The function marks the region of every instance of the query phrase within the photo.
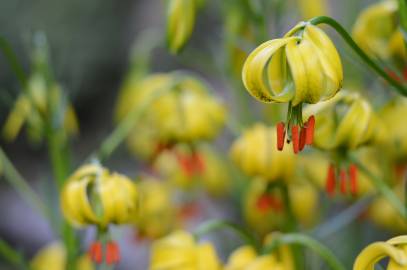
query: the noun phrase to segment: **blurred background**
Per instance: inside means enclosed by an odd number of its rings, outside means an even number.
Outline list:
[[[199,12],[195,29],[187,47],[179,56],[170,55],[165,46],[165,1],[131,0],[77,0],[63,1],[41,0],[34,1],[15,0],[0,2],[0,35],[9,41],[25,69],[29,70],[31,41],[34,33],[41,31],[46,35],[50,52],[50,59],[54,75],[68,95],[77,113],[81,132],[72,142],[75,168],[91,152],[98,147],[102,140],[114,128],[113,113],[117,97],[130,63],[130,57],[133,45],[139,42],[146,30],[153,29],[157,39],[163,42],[152,51],[150,62],[152,71],[169,71],[177,69],[193,70],[208,81],[210,85],[226,103],[230,113],[239,116],[242,123],[252,123],[264,108],[241,89],[241,82],[232,83],[224,69],[226,56],[224,49],[224,24],[217,1],[207,1],[207,5]],[[0,237],[29,258],[44,245],[56,239],[47,222],[30,208],[4,180],[0,177]],[[42,145],[31,145],[22,132],[13,143],[0,142],[3,148],[18,169],[45,201],[58,211],[57,196],[51,178],[46,148]],[[362,247],[376,239],[382,239],[391,234],[361,220],[322,240],[339,256],[351,263],[351,259]],[[117,269],[144,270],[148,268],[149,240],[136,240],[132,227],[114,232],[119,236],[123,254],[123,260]],[[298,1],[269,0],[272,4],[281,8],[281,12],[271,10],[268,19],[268,39],[279,37],[301,19]],[[0,123],[4,123],[21,89],[4,56],[0,54]],[[327,3],[329,15],[341,22],[346,29],[351,29],[358,12],[374,1],[332,0]],[[233,220],[239,220],[239,213],[232,201],[227,199],[211,200],[202,195],[199,199],[204,206],[203,214],[191,221],[190,228],[205,219],[225,216]],[[139,163],[123,146],[104,165],[132,177],[138,174]],[[345,67],[345,77],[356,77],[355,83],[368,73],[340,41],[339,49]],[[216,235],[211,238],[218,246],[221,257],[225,258],[238,241],[231,233],[219,232],[226,241],[219,241]],[[217,141],[218,148],[227,154],[232,135],[225,131]],[[233,91],[242,91],[251,112],[239,112],[239,100]],[[84,232],[85,244],[90,242],[94,231],[90,229]],[[0,269],[13,269],[2,264],[0,258]],[[378,88],[376,81],[370,84],[372,89]],[[353,76],[354,69],[358,69],[358,75]],[[335,40],[339,40],[336,35],[329,35]],[[335,216],[335,208],[329,215]]]

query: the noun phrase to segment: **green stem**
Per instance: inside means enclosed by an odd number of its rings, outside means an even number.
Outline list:
[[[359,47],[345,29],[335,20],[329,17],[325,16],[319,16],[312,19],[308,22],[314,25],[322,24],[326,24],[332,27],[356,53],[365,63],[369,66],[380,76],[384,79],[399,92],[402,96],[407,96],[407,88],[406,88],[394,79],[389,75],[374,61]]]
[[[22,88],[24,89],[26,88],[27,80],[24,70],[12,48],[12,47],[6,39],[0,36],[0,50],[2,51],[10,65],[11,68],[14,72]]]
[[[4,258],[9,264],[14,266],[22,270],[29,270],[30,268],[28,264],[25,260],[21,253],[15,250],[4,241],[5,240],[0,239],[0,256]]]
[[[407,35],[406,37],[407,29],[407,1],[405,0],[398,0],[398,2],[399,8],[398,6],[399,12],[400,24],[404,38],[405,42],[407,37]]]
[[[360,171],[366,175],[368,177],[369,177],[375,187],[383,197],[385,197],[394,208],[400,213],[402,217],[406,218],[406,212],[403,204],[401,201],[388,185],[378,177],[372,173],[371,173],[369,169],[364,166],[357,158],[351,155],[350,160],[358,167]]]
[[[243,241],[247,244],[252,246],[258,251],[260,251],[260,246],[257,240],[252,236],[250,232],[249,232],[243,228],[233,223],[223,220],[213,219],[215,220],[211,220],[207,221],[199,226],[194,232],[195,237],[198,239],[202,237],[204,235],[215,230],[224,229],[229,229],[233,231],[238,235],[240,236]]]
[[[319,255],[322,259],[323,258],[329,267],[334,270],[346,270],[342,264],[328,248],[321,244],[321,243],[306,235],[298,233],[291,233],[287,234],[276,235],[270,243],[263,248],[263,254],[269,254],[282,245],[293,244],[301,245],[309,248]]]
[[[26,202],[32,207],[40,213],[46,218],[50,218],[50,212],[48,208],[44,204],[33,189],[29,186],[27,182],[16,169],[5,153],[0,146],[0,162],[3,168],[5,177],[9,183]]]

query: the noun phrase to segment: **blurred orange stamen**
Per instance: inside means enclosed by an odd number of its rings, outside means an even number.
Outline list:
[[[285,134],[285,127],[284,123],[281,122],[277,124],[277,149],[280,151],[282,151],[284,146]]]

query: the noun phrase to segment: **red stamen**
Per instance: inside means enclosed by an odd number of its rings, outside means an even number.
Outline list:
[[[401,82],[401,78],[396,74],[397,73],[389,69],[385,69],[385,70],[389,76],[393,79],[398,82]]]
[[[299,151],[299,127],[298,125],[294,125],[292,128],[292,133],[293,149],[295,154],[297,154]]]
[[[282,151],[284,146],[285,134],[285,126],[283,122],[281,122],[277,124],[277,149],[280,151]]]
[[[356,195],[358,191],[357,174],[357,166],[353,164],[351,164],[349,168],[350,186],[350,190],[352,194],[352,195]]]
[[[310,145],[312,145],[313,141],[314,133],[315,122],[315,118],[312,114],[312,116],[310,116],[306,124],[306,131],[305,140],[305,144]]]
[[[194,165],[195,171],[198,174],[202,174],[205,170],[205,162],[201,154],[197,153],[194,153],[192,157]]]
[[[192,177],[194,173],[195,169],[193,168],[195,167],[190,157],[187,156],[180,153],[177,153],[176,155],[180,166],[187,176],[188,177]]]
[[[300,129],[302,130],[300,132],[299,147],[299,151],[302,151],[304,148],[306,140],[306,128],[304,127]]]
[[[106,248],[106,262],[108,265],[117,264],[120,260],[120,253],[118,245],[114,242],[108,242]]]
[[[328,169],[326,181],[326,191],[329,196],[333,196],[335,192],[336,183],[335,168],[332,164],[331,164]]]
[[[346,174],[345,170],[342,169],[340,172],[340,189],[342,194],[346,194],[347,187],[346,178]]]
[[[93,242],[90,247],[88,252],[91,259],[93,261],[98,264],[102,263],[102,244],[99,242]]]

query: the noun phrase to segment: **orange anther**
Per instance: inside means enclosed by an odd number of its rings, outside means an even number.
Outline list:
[[[293,149],[295,154],[297,154],[299,151],[299,127],[298,125],[294,125],[292,128],[292,133]]]
[[[302,151],[304,148],[306,140],[306,128],[304,127],[300,129],[302,130],[300,132],[299,147],[299,151]]]
[[[346,178],[346,174],[345,170],[342,169],[340,172],[340,189],[342,194],[346,194],[347,188]]]
[[[350,190],[352,194],[352,195],[356,195],[358,190],[357,177],[357,166],[353,164],[352,163],[349,167],[349,171],[350,185]]]
[[[120,253],[118,245],[114,242],[108,242],[106,246],[106,263],[109,265],[115,264],[119,262],[120,260]]]
[[[92,261],[99,264],[102,263],[102,244],[99,242],[93,242],[90,247],[88,252],[90,257]]]
[[[335,168],[332,164],[331,164],[328,169],[326,180],[326,191],[329,196],[333,196],[335,192],[336,183]]]
[[[284,123],[281,122],[277,124],[277,149],[280,151],[282,151],[284,146],[285,134],[285,127]]]
[[[305,140],[305,144],[310,145],[312,145],[313,141],[314,134],[315,122],[315,118],[312,114],[312,116],[310,116],[306,124],[306,131]]]

